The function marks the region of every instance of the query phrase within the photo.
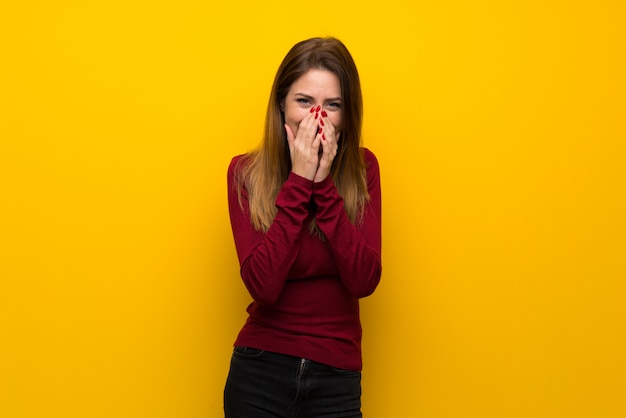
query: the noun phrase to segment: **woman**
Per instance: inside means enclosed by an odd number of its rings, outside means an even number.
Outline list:
[[[361,417],[361,330],[358,299],[372,294],[381,277],[381,200],[378,162],[370,151],[361,147],[362,97],[357,69],[348,49],[336,38],[314,38],[297,43],[285,57],[276,74],[267,111],[264,139],[257,151],[233,158],[228,171],[229,208],[232,228],[243,280],[253,300],[248,309],[249,316],[236,341],[224,395],[225,417]]]

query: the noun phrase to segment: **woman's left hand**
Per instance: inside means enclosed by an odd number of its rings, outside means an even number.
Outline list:
[[[340,132],[336,132],[334,126],[328,117],[327,117],[323,111],[320,117],[319,122],[322,128],[321,151],[318,168],[314,178],[314,182],[321,182],[329,175],[332,164],[338,149],[338,143]]]

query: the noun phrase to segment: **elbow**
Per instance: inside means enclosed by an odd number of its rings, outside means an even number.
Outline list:
[[[364,298],[369,296],[374,293],[380,281],[382,273],[382,269],[379,265],[378,267],[372,270],[368,276],[367,274],[367,279],[362,281],[362,285],[358,286],[354,289],[352,293],[354,297],[359,298]]]
[[[277,302],[278,294],[274,294],[270,292],[264,291],[255,291],[248,287],[249,292],[254,301],[261,305],[273,305]]]
[[[281,289],[276,289],[272,286],[266,283],[266,281],[258,277],[250,272],[246,272],[242,270],[241,275],[245,285],[250,295],[254,301],[262,305],[272,305],[277,302]]]

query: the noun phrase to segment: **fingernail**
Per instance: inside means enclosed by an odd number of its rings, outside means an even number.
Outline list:
[[[319,115],[316,111],[315,115],[315,119],[317,119]]]
[[[327,112],[323,110],[322,109],[321,113],[323,117],[327,117]]]
[[[315,111],[318,112],[320,111],[321,107],[322,106],[318,105]]]
[[[321,117],[319,122],[321,126],[324,126],[324,123],[323,118],[322,120]]]
[[[315,111],[315,107],[313,107],[310,109],[310,113],[313,113]]]
[[[318,134],[321,134],[323,132],[323,128],[321,127],[319,127],[318,132]]]
[[[325,134],[322,134],[322,140],[323,140],[327,139],[325,138]]]

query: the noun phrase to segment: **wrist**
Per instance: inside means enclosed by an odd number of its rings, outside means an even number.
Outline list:
[[[293,170],[292,170],[289,175],[288,180],[291,181],[304,185],[310,188],[314,185],[313,178],[309,178],[306,176],[300,174]]]
[[[310,181],[313,181],[315,177],[316,173],[312,170],[300,169],[294,166],[290,172],[302,178],[304,178]]]

